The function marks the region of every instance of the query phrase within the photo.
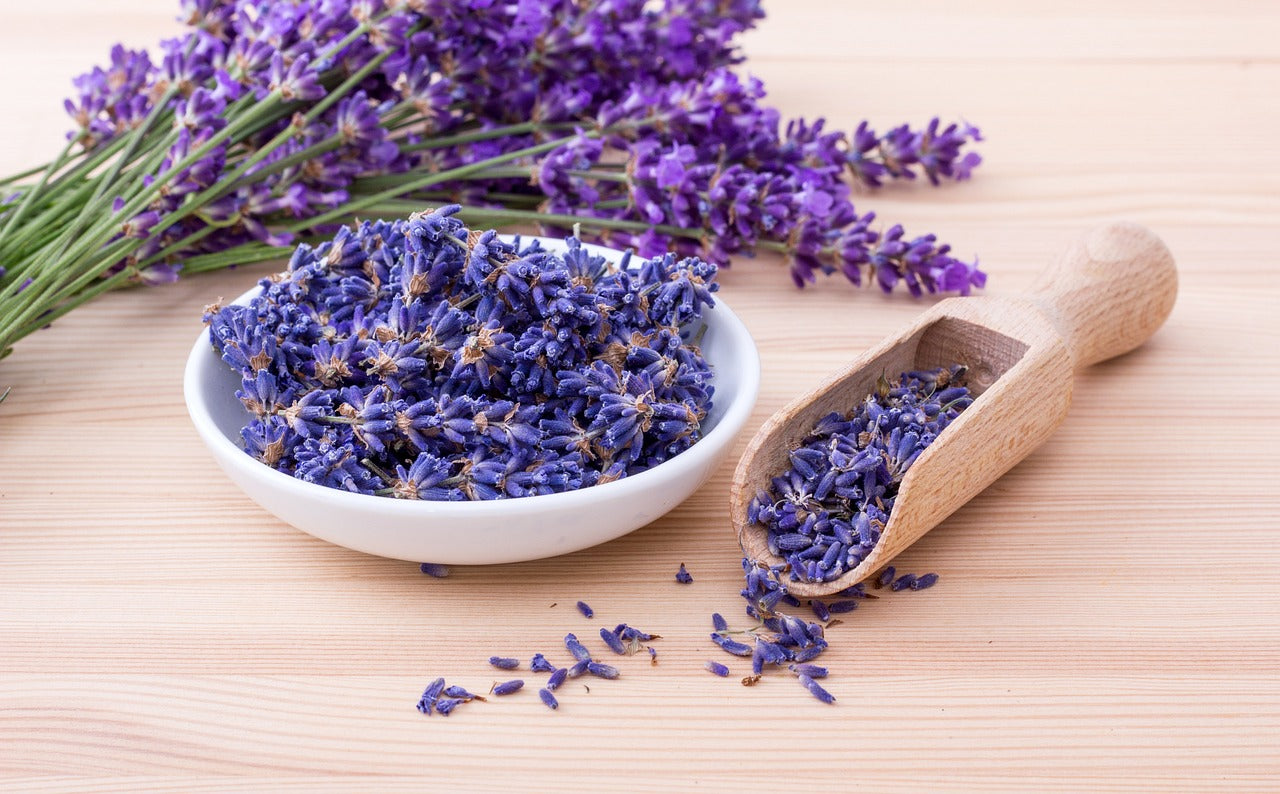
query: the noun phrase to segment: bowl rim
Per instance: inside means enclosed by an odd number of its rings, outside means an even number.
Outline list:
[[[733,338],[733,357],[712,366],[733,367],[739,374],[739,388],[731,395],[723,414],[714,427],[689,448],[657,466],[615,481],[564,492],[515,498],[459,502],[399,499],[346,491],[300,480],[254,459],[219,430],[210,411],[208,397],[199,387],[202,371],[212,363],[226,366],[213,350],[208,328],[203,329],[194,343],[184,368],[183,391],[188,413],[200,436],[222,465],[230,465],[248,477],[260,479],[273,488],[310,501],[330,502],[336,508],[352,510],[378,509],[399,517],[488,519],[529,515],[533,511],[546,512],[593,506],[603,499],[637,494],[670,479],[693,475],[735,439],[753,410],[758,397],[761,378],[760,355],[748,328],[717,294],[714,306],[708,308]],[[233,300],[229,305],[244,305],[263,289],[259,283]],[[520,234],[520,238],[563,247],[564,240]],[[621,256],[622,252],[597,245],[583,246],[607,256]]]

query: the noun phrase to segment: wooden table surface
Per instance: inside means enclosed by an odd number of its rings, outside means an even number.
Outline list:
[[[706,674],[711,611],[739,614],[740,557],[725,514],[731,464],[671,515],[618,541],[555,560],[455,571],[446,581],[423,577],[414,565],[361,555],[311,539],[257,508],[221,475],[189,424],[180,393],[181,369],[205,303],[240,292],[271,267],[197,277],[163,290],[111,294],[24,341],[0,367],[0,385],[14,388],[0,410],[0,788],[29,791],[489,789],[500,785],[532,790],[843,789],[886,791],[1278,790],[1280,765],[1280,250],[1280,5],[1242,0],[1027,4],[1013,1],[883,3],[771,2],[773,17],[747,39],[748,64],[786,114],[825,115],[838,127],[964,116],[988,134],[976,180],[943,188],[891,187],[859,204],[982,257],[994,295],[1026,288],[1038,267],[1074,235],[1107,218],[1136,219],[1161,233],[1180,263],[1181,293],[1169,322],[1143,349],[1081,374],[1071,415],[1049,443],[900,558],[903,568],[942,574],[938,587],[870,602],[830,632],[831,707],[779,676],[750,689]],[[53,154],[66,124],[59,105],[72,75],[101,60],[114,40],[145,45],[174,30],[172,2],[77,0],[6,7],[0,37],[6,129],[0,137],[0,173],[15,171]],[[721,293],[751,328],[764,358],[763,393],[748,430],[844,360],[912,318],[929,303],[831,284],[797,293],[775,259],[736,264]],[[661,633],[659,664],[623,658],[620,681],[566,685],[558,713],[541,707],[533,690],[440,719],[413,710],[422,687],[437,675],[483,690],[496,678],[484,660],[492,653],[562,655],[561,637],[623,620]],[[671,578],[682,560],[697,580],[685,588]],[[595,622],[573,610],[578,598],[595,606]]]

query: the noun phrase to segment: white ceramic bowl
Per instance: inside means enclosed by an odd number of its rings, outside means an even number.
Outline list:
[[[682,453],[652,469],[613,482],[570,492],[523,498],[475,502],[417,502],[346,492],[301,481],[259,462],[241,449],[239,432],[250,417],[234,394],[241,378],[215,355],[206,331],[197,338],[185,367],[184,396],[194,425],[222,469],[254,501],[284,521],[316,537],[355,550],[390,558],[450,564],[491,564],[523,561],[568,553],[620,537],[664,515],[696,491],[722,462],[753,408],[760,385],[759,357],[748,331],[717,295],[716,305],[703,313],[707,329],[700,346],[712,367],[715,389],[712,409],[703,425],[704,437]],[[549,250],[564,251],[561,240],[541,239]],[[595,251],[615,261],[621,253],[593,246]],[[235,300],[244,305],[260,291],[256,287]]]

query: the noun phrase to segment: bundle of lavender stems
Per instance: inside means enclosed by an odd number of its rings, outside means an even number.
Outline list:
[[[295,0],[181,0],[182,35],[161,43],[156,54],[115,46],[108,63],[79,77],[66,107],[75,127],[53,161],[0,182],[0,357],[20,339],[102,292],[133,284],[157,285],[187,274],[287,257],[296,244],[324,239],[353,219],[396,218],[444,204],[462,204],[460,218],[473,227],[535,227],[559,235],[576,226],[582,236],[651,257],[669,251],[723,263],[764,250],[783,253],[795,284],[804,286],[822,273],[891,290],[966,293],[985,282],[985,274],[931,235],[914,236],[853,207],[852,190],[896,180],[964,180],[981,159],[970,147],[980,132],[966,123],[896,127],[880,135],[864,123],[848,133],[827,130],[822,121],[784,120],[765,101],[764,85],[732,68],[742,61],[736,38],[764,17],[758,0],[519,0]]]

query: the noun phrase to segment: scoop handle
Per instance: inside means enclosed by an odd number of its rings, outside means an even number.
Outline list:
[[[1173,256],[1161,239],[1145,227],[1131,222],[1115,222],[1095,228],[1066,249],[1060,257],[1041,273],[1029,294],[1058,327],[1071,352],[1076,370],[1122,354],[1140,346],[1159,328],[1171,312],[1177,293],[1177,275]]]

